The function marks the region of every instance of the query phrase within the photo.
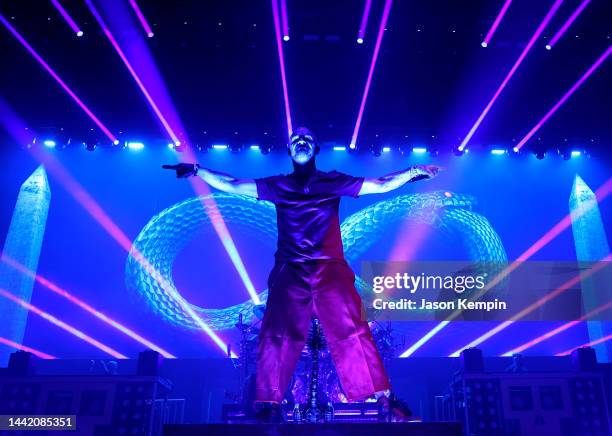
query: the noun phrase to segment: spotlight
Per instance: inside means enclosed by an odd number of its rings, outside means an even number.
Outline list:
[[[334,146],[333,149],[335,151],[346,151],[346,147],[344,146]]]
[[[513,146],[513,151],[516,153],[518,153],[520,149],[516,146],[514,148]]]
[[[127,142],[126,144],[127,148],[131,149],[132,150],[139,150],[144,149],[144,144],[141,142]]]
[[[212,147],[213,149],[218,150],[226,150],[228,149],[228,145],[226,144],[213,144]]]
[[[504,149],[495,148],[490,151],[492,155],[502,155],[506,154],[506,150]]]
[[[364,41],[363,38],[357,38],[357,43],[359,44],[363,44]]]
[[[425,147],[413,147],[412,150],[413,153],[418,154],[424,154],[427,152],[427,148]]]
[[[385,152],[386,153],[391,151],[391,148],[388,146],[386,146],[382,148],[382,152]]]
[[[242,149],[242,145],[240,144],[230,144],[228,147],[231,152],[234,153],[239,153]]]
[[[463,156],[463,155],[468,153],[469,150],[466,148],[462,149],[459,147],[454,147],[453,150],[453,154],[456,156]]]
[[[381,146],[377,144],[373,144],[371,147],[371,150],[374,156],[379,157],[381,154]]]
[[[150,32],[146,35],[150,38],[152,38],[154,35],[154,33],[152,32]]]
[[[84,33],[82,33],[84,32],[80,30],[75,34],[79,37],[82,37]]]
[[[482,43],[481,41],[481,45],[483,48],[487,48],[488,46],[487,42],[483,41]]]
[[[546,44],[545,46],[546,50],[551,50],[552,48],[553,47],[549,44]]]
[[[583,153],[579,150],[573,150],[570,152],[570,156],[573,158],[576,157],[580,157],[582,154]]]
[[[349,149],[354,150],[356,149],[356,144],[354,143],[350,143],[349,145]]]
[[[260,146],[258,145],[250,145],[249,149],[252,150],[260,151],[258,150],[260,150]]]
[[[55,148],[56,146],[56,141],[51,139],[46,139],[48,140],[44,140],[43,143],[46,147],[51,148]]]
[[[285,42],[290,40],[290,39],[289,35],[285,35],[284,37],[283,35],[283,39]]]
[[[175,144],[173,143],[168,143],[167,146],[169,149],[174,150],[175,148]]]

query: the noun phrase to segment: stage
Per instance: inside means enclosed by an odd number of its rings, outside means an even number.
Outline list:
[[[611,434],[612,386],[612,151],[611,2],[583,0],[518,0],[430,1],[228,0],[224,2],[139,0],[14,0],[0,3],[0,149],[0,434],[8,424],[77,422],[77,433],[90,435],[269,434],[317,434],[588,435]]]

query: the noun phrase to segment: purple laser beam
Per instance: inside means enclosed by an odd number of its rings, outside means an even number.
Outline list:
[[[136,1],[137,0],[129,0],[129,2],[133,9],[136,15],[147,35],[150,38],[154,36],[154,34],[146,19],[143,14]]]
[[[98,11],[90,0],[85,0],[85,2],[94,17],[99,24],[103,31],[122,60],[139,87],[144,96],[166,131],[174,143],[180,143],[180,140],[170,125],[153,99],[124,53],[115,39]]]
[[[289,41],[290,38],[289,33],[288,20],[287,7],[286,0],[280,0],[280,10],[281,22],[283,38],[284,41]]]
[[[383,13],[378,32],[372,59],[371,62],[368,75],[360,105],[353,133],[349,147],[353,149],[356,147],[357,139],[361,124],[366,103],[372,80],[384,33],[392,5],[392,0],[386,0],[385,3]]]
[[[498,27],[506,13],[512,1],[513,0],[506,0],[494,21],[491,27],[487,33],[482,43],[480,44],[484,47],[487,47],[491,40]]]
[[[364,9],[358,32],[358,36],[357,41],[359,43],[363,43],[367,26],[369,16],[371,8],[372,2],[372,0],[366,0],[364,7]]]
[[[555,0],[553,5],[544,18],[534,33],[509,72],[470,130],[458,148],[462,152],[488,113],[495,102],[514,74],[518,69],[529,52],[548,24],[563,2],[563,0]]]
[[[515,147],[515,152],[521,149],[529,140],[542,126],[571,96],[604,62],[612,52],[612,46],[610,46],[582,76],[561,98],[544,116],[526,135]]]
[[[578,17],[590,2],[592,0],[584,0],[561,27],[546,46],[546,50],[551,50],[557,42]]]
[[[40,64],[57,82],[68,94],[94,122],[113,143],[117,144],[118,140],[110,131],[93,113],[59,76],[35,50],[30,45],[4,17],[4,16],[0,14],[0,21]]]
[[[58,0],[51,0],[51,2],[74,32],[79,37],[83,35],[83,32],[72,18],[59,2]]]
[[[288,138],[292,131],[292,124],[290,108],[285,69],[284,57],[281,39],[281,32],[279,20],[279,9],[277,0],[271,0],[272,4],[273,19],[275,28],[275,35],[278,53],[281,77],[283,92],[288,136]]]

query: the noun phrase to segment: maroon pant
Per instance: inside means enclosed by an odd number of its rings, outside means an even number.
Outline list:
[[[288,386],[305,343],[313,315],[319,319],[342,386],[349,400],[361,399],[390,388],[389,381],[368,325],[362,315],[362,302],[354,286],[355,274],[345,262],[338,261],[278,262],[270,274],[268,281],[269,293],[258,344],[256,388],[256,402],[280,402]]]

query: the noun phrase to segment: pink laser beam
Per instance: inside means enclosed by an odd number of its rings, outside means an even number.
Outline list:
[[[514,355],[512,354],[520,353],[572,327],[585,321],[599,313],[612,308],[612,301],[606,304],[594,309],[575,320],[570,321],[533,339],[502,354],[501,357],[508,357]]]
[[[280,12],[281,24],[282,28],[283,40],[288,41],[289,39],[289,31],[288,20],[287,7],[286,0],[280,0]]]
[[[11,33],[28,51],[39,63],[56,81],[68,94],[95,123],[113,143],[118,143],[117,139],[110,131],[95,115],[47,63],[30,45],[4,17],[4,16],[0,14],[0,21]]]
[[[226,345],[221,339],[195,312],[189,303],[175,291],[166,278],[150,264],[146,258],[137,250],[132,247],[132,243],[122,230],[118,227],[100,206],[89,194],[72,176],[65,168],[50,155],[34,149],[29,149],[35,156],[92,217],[125,251],[132,254],[134,258],[160,285],[187,313],[224,353],[228,350]],[[236,356],[232,351],[232,357]]]
[[[3,262],[35,280],[46,288],[70,301],[96,317],[112,327],[120,331],[150,349],[157,351],[166,358],[175,358],[175,356],[141,336],[132,330],[91,306],[44,277],[28,269],[23,265],[8,256],[3,254],[1,259]]]
[[[590,0],[583,0],[583,1],[556,33],[551,40],[546,46],[547,49],[550,50],[554,47],[558,40],[564,35],[567,30],[573,23],[583,11],[590,2]]]
[[[153,37],[155,35],[154,34],[144,15],[141,10],[136,1],[137,0],[129,0],[129,2],[133,9],[145,32],[149,38]]]
[[[358,31],[358,41],[364,42],[363,41],[364,39],[370,12],[372,3],[372,0],[366,0],[364,6],[364,8],[360,24]]]
[[[542,33],[563,2],[563,0],[555,0],[553,5],[540,24],[523,50],[511,69],[502,82],[466,136],[459,147],[459,150],[464,150],[470,140],[488,113],[499,96],[511,79],[522,63],[526,56]]]
[[[119,359],[127,359],[127,356],[124,355],[86,334],[72,326],[60,320],[47,312],[44,311],[7,291],[6,289],[0,288],[0,295],[18,304],[24,308],[40,316],[53,324],[90,344],[112,356]]]
[[[45,353],[24,345],[23,344],[19,344],[8,339],[0,337],[0,343],[8,346],[22,351],[29,352],[42,359],[56,359],[56,357],[52,355]]]
[[[606,342],[611,339],[612,339],[612,334],[611,334],[604,337],[589,342],[580,346],[555,354],[555,356],[565,356],[571,354],[571,352],[579,348],[590,347]]]
[[[156,115],[166,131],[172,140],[174,144],[180,143],[180,140],[172,128],[151,96],[138,75],[122,50],[98,11],[90,0],[85,0],[85,2],[89,8],[92,14],[102,29],[105,35],[111,43],[142,92],[150,106]]]
[[[515,147],[515,151],[520,150],[531,138],[573,94],[603,63],[612,52],[612,46],[610,46],[582,76],[543,117],[525,136]]]
[[[83,32],[61,4],[60,4],[58,0],[51,0],[51,2],[69,26],[77,36],[82,36]]]
[[[502,281],[508,275],[517,268],[524,262],[540,250],[571,225],[572,219],[569,213],[556,224],[506,268],[494,277],[480,292],[483,293]],[[437,334],[440,330],[448,325],[450,321],[457,317],[462,312],[456,310],[444,320],[439,323],[411,346],[407,349],[413,353]],[[599,187],[595,193],[598,203],[604,200],[612,191],[612,177]],[[578,217],[587,212],[591,208],[586,208],[575,214]],[[399,357],[406,357],[405,352]]]
[[[385,0],[385,3],[382,17],[378,31],[377,37],[371,62],[364,90],[357,117],[350,144],[350,148],[355,148],[357,143],[357,139],[359,132],[367,99],[372,81],[374,72],[378,57],[383,37],[392,5],[392,0]]]
[[[281,38],[281,33],[279,19],[279,13],[277,0],[271,0],[272,4],[273,18],[275,30],[275,36],[277,47],[283,93],[285,109],[288,137],[290,136],[293,129],[292,124],[290,107],[285,68],[285,64]]]
[[[537,301],[531,304],[510,318],[489,331],[453,353],[448,357],[455,357],[459,356],[460,352],[465,349],[475,347],[508,327],[518,320],[537,309],[580,282],[580,281],[598,271],[609,264],[609,261],[612,260],[612,255],[609,255],[601,261],[597,262],[593,268],[567,281],[551,292],[542,297]]]
[[[495,19],[491,27],[487,33],[482,43],[482,47],[487,47],[489,44],[494,34],[499,26],[509,7],[512,1],[513,0],[506,0],[503,5],[501,9]]]

